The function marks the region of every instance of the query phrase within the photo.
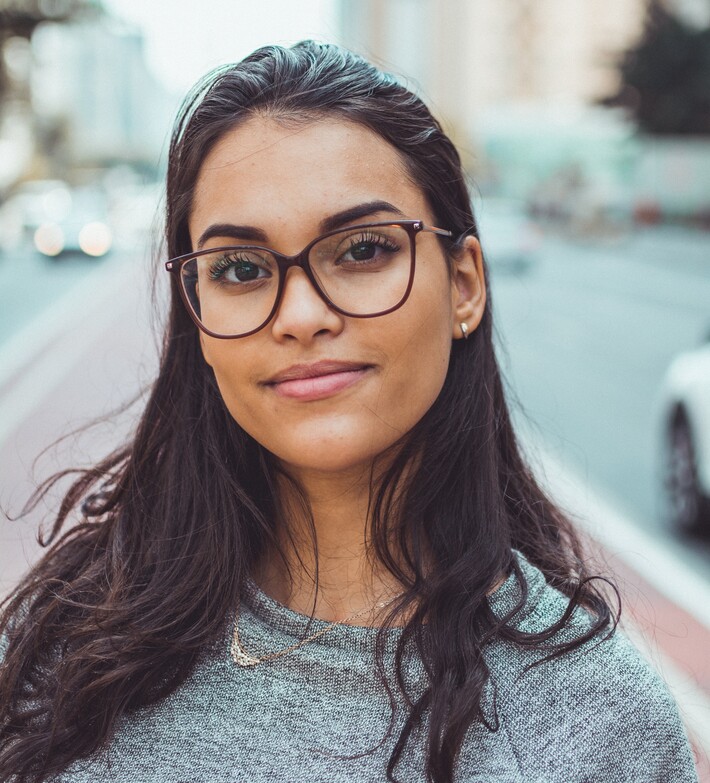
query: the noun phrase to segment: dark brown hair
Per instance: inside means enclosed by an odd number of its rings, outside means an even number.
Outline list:
[[[57,513],[46,554],[28,573],[7,603],[0,624],[8,642],[0,677],[0,779],[40,782],[107,744],[120,717],[138,707],[157,702],[184,683],[204,646],[217,639],[253,566],[266,551],[278,551],[275,465],[269,454],[239,427],[227,411],[173,280],[172,301],[158,374],[132,441],[74,481]],[[482,701],[489,673],[481,650],[494,637],[563,654],[610,628],[612,616],[606,601],[590,582],[571,523],[539,487],[521,454],[514,432],[495,355],[490,290],[483,320],[467,340],[454,341],[445,385],[433,406],[403,440],[396,457],[372,492],[370,534],[375,555],[401,582],[403,593],[387,620],[415,608],[403,630],[397,654],[397,685],[407,701],[410,714],[383,774],[395,781],[397,763],[418,723],[427,723],[426,781],[450,783],[464,735],[473,722],[486,723]],[[267,47],[206,77],[187,99],[176,122],[169,157],[165,238],[169,257],[191,251],[187,223],[196,178],[206,155],[222,135],[258,112],[291,123],[333,116],[364,125],[394,146],[429,202],[436,224],[460,236],[477,233],[459,154],[423,102],[389,75],[340,47],[305,41],[290,48]],[[569,612],[543,634],[529,635],[515,629],[512,616],[496,618],[485,596],[500,574],[515,571],[523,589],[518,609],[526,602],[526,586],[512,549],[518,549],[570,598]],[[402,656],[408,644],[416,644],[430,679],[421,698],[409,699],[401,674]],[[551,642],[579,604],[593,616],[587,632],[562,645]],[[390,697],[394,694],[386,680],[378,644],[378,666]],[[64,522],[78,516],[78,523],[63,531]]]

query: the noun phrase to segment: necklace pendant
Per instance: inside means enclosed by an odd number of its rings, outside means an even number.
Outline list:
[[[230,650],[233,661],[241,667],[246,668],[256,666],[262,660],[247,653],[242,646],[238,637],[236,626]]]
[[[234,662],[241,667],[246,668],[255,666],[260,663],[260,659],[250,655],[240,648],[234,645],[231,651]]]

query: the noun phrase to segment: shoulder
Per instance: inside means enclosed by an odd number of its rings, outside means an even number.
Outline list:
[[[488,661],[497,695],[499,717],[523,769],[535,770],[548,781],[616,780],[621,781],[650,780],[682,783],[696,780],[690,748],[675,703],[664,682],[622,632],[618,630],[612,634],[603,634],[556,659],[544,660],[547,651],[502,642],[491,648]],[[519,561],[530,590],[528,602],[516,627],[529,633],[541,632],[560,619],[568,605],[568,598],[547,584],[542,573],[520,556]],[[591,618],[583,609],[577,609],[565,629],[550,641],[555,642],[569,641],[589,629]]]

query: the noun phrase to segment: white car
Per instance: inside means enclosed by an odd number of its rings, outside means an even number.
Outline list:
[[[677,528],[687,533],[710,534],[710,340],[697,349],[682,353],[673,360],[666,373],[662,390],[663,420],[663,455],[664,481],[670,519]]]

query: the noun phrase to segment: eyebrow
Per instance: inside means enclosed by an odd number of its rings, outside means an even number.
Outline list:
[[[404,217],[404,213],[389,202],[378,200],[371,202],[364,203],[341,211],[325,219],[321,222],[320,227],[323,233],[333,230],[359,219],[383,212],[396,215],[400,217]]]
[[[320,228],[322,233],[326,233],[352,222],[382,212],[404,217],[404,213],[389,202],[380,200],[364,203],[345,209],[330,216],[321,221]],[[198,249],[202,248],[207,241],[216,237],[226,237],[249,241],[268,242],[268,236],[263,230],[252,226],[227,223],[211,224],[201,235],[197,244]]]

